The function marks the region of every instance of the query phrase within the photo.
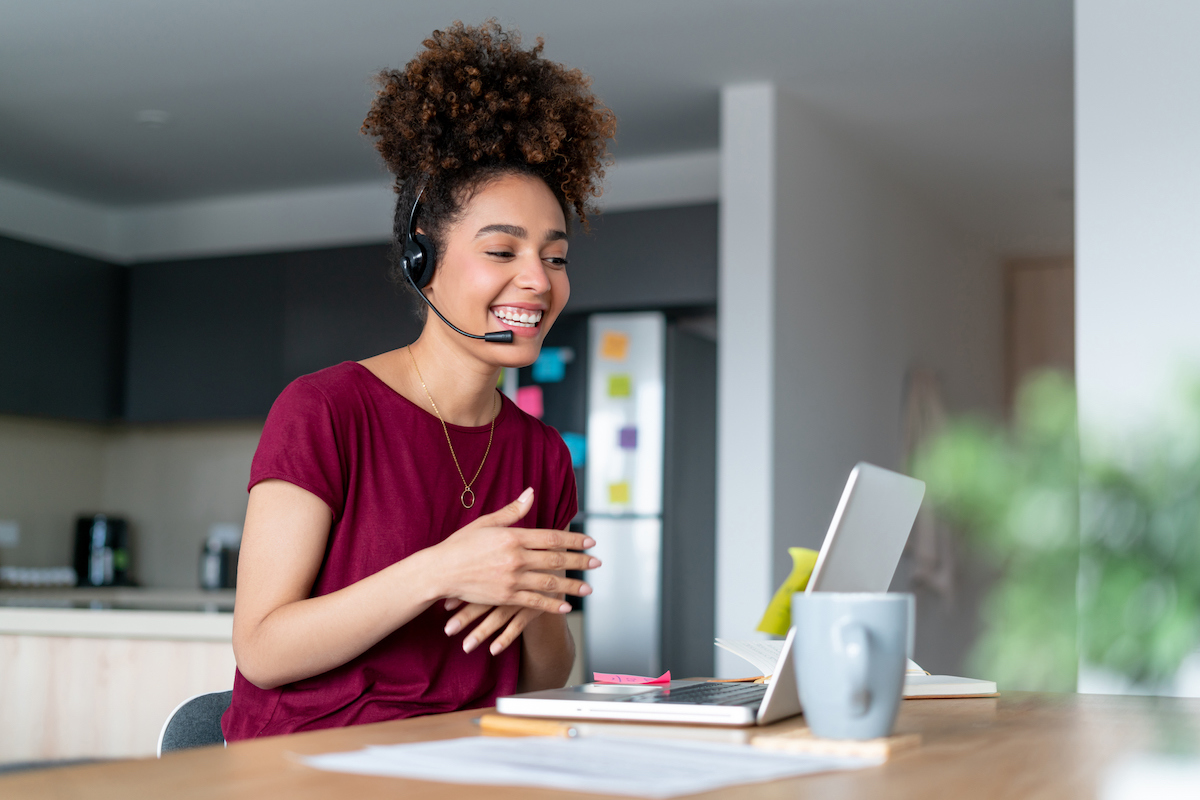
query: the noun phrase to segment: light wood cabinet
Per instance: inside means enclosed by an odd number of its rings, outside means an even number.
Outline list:
[[[232,613],[220,613],[68,609],[0,608],[0,762],[89,757],[130,757],[154,755],[160,729],[170,712],[187,696],[232,688],[235,665],[231,643]]]

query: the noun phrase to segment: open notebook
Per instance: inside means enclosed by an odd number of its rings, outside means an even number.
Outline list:
[[[937,698],[989,696],[997,694],[996,682],[952,676],[931,675],[909,658],[907,662],[904,694],[905,698]],[[718,646],[746,660],[764,675],[769,675],[778,661],[784,644],[782,640],[733,641],[718,638],[714,641]]]

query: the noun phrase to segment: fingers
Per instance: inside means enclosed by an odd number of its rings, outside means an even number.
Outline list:
[[[448,621],[444,629],[447,636],[453,636],[465,628],[493,607],[486,604],[471,603],[464,606]]]
[[[596,545],[595,540],[586,535],[567,531],[547,529],[515,529],[520,544],[527,549],[540,550],[586,550]]]
[[[564,614],[570,612],[571,608],[569,603],[554,597],[550,597],[537,591],[517,591],[511,598],[507,604],[528,608],[549,613]]]
[[[490,653],[494,656],[502,652],[516,640],[531,621],[541,613],[531,609],[521,609],[512,618],[502,632],[496,638],[489,647]]]
[[[568,551],[542,550],[528,550],[523,555],[523,565],[526,570],[587,570],[599,568],[602,563],[598,558],[587,554]]]
[[[533,489],[530,487],[525,489],[517,499],[497,511],[479,517],[468,527],[507,527],[514,524],[525,516],[532,506],[533,494]]]
[[[462,645],[464,652],[470,653],[481,643],[485,641],[509,622],[522,609],[512,606],[495,607],[465,638]]]
[[[581,580],[559,576],[551,573],[539,572],[527,572],[520,578],[520,589],[546,594],[568,594],[581,597],[591,594],[592,590],[590,586]]]
[[[450,611],[462,605],[463,601],[457,598],[447,598],[444,602],[444,606],[445,610]]]

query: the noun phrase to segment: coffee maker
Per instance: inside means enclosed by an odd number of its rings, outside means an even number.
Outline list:
[[[200,570],[200,586],[206,590],[228,589],[236,587],[237,565],[240,549],[241,527],[233,524],[218,524],[212,526],[201,551]]]
[[[132,585],[128,526],[125,520],[103,514],[77,517],[75,533],[74,564],[78,586],[125,586]]]

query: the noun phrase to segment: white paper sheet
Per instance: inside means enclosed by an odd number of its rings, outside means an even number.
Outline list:
[[[663,740],[648,744],[647,740],[610,737],[587,737],[572,739],[553,737],[470,737],[459,739],[365,748],[357,751],[310,756],[303,759],[310,766],[324,770],[462,784],[483,784],[532,787],[655,798],[668,798],[730,786],[829,771],[856,769],[878,765],[882,760],[763,752],[750,746],[689,741]]]
[[[749,662],[764,675],[772,675],[778,662],[784,644],[784,640],[732,640],[716,638],[714,643],[720,647],[739,656]]]

